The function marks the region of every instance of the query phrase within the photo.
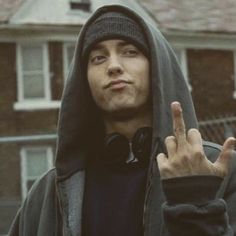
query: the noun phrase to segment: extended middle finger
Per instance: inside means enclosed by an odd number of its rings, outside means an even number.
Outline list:
[[[181,106],[179,102],[173,102],[171,105],[172,115],[174,132],[178,145],[181,145],[186,144],[187,140],[186,139],[186,130],[184,121],[183,114]]]

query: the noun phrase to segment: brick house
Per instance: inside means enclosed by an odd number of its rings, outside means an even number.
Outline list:
[[[60,100],[78,32],[92,11],[104,3],[111,3],[109,0],[91,1],[65,0],[46,0],[8,0],[7,4],[0,0],[0,112],[0,161],[0,235],[6,234],[11,221],[34,180],[53,165],[56,140],[56,129]],[[172,0],[142,0],[129,2],[132,7],[155,22],[172,45],[176,52],[192,93],[198,116],[200,120],[205,120],[211,117],[230,116],[233,121],[236,115],[234,110],[236,103],[236,78],[235,74],[236,54],[236,22],[234,14],[236,10],[236,4],[228,0],[223,3],[202,1],[202,6],[195,6],[195,1],[182,0],[177,4]],[[221,142],[225,135],[224,129],[221,138],[218,142]],[[215,140],[212,136],[207,134],[203,129],[205,135]],[[117,0],[112,3],[123,3]],[[234,122],[232,122],[231,133]]]
[[[143,0],[142,3],[150,13],[154,17],[159,28],[174,48],[179,59],[186,78],[188,80],[196,110],[197,116],[200,121],[200,128],[204,137],[218,143],[222,143],[226,136],[235,134],[236,120],[236,49],[236,2],[232,0],[228,0],[222,1],[218,0],[214,1],[194,1],[182,0],[178,1],[168,0]]]

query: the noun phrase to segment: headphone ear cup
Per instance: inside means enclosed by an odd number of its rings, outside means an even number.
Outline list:
[[[105,163],[105,164],[112,165],[118,165],[125,164],[126,161],[128,157],[130,149],[129,144],[129,143],[126,137],[122,135],[117,133],[115,133],[108,135],[105,139],[104,147],[104,151],[102,157],[102,158]]]
[[[137,158],[139,162],[144,163],[148,163],[151,151],[152,141],[152,128],[148,127],[143,127],[138,130],[134,136],[132,142],[132,150],[134,154],[135,157]]]

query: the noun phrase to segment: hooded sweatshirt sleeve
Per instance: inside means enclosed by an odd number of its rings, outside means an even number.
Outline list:
[[[168,179],[162,181],[163,190],[166,198],[166,202],[162,206],[164,219],[164,223],[170,236],[183,236],[188,235],[195,236],[216,236],[221,235],[228,236],[232,236],[236,235],[236,209],[235,205],[236,197],[236,188],[235,171],[234,169],[227,181],[224,180],[216,176],[201,176],[183,177]],[[225,189],[224,195],[219,197],[221,189]]]

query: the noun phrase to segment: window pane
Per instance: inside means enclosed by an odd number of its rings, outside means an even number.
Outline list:
[[[72,44],[71,46],[68,46],[67,49],[67,61],[68,63],[67,68],[69,69],[71,63],[74,53],[75,48]]]
[[[25,99],[36,98],[43,98],[45,97],[44,84],[44,79],[42,74],[38,74],[40,75],[24,75],[24,97]]]
[[[46,171],[48,170],[47,152],[46,149],[37,149],[33,150],[33,149],[31,150],[27,150],[27,171],[28,177],[34,177],[36,178],[41,175]]]
[[[26,47],[22,47],[22,53],[23,67],[23,71],[28,71],[43,70],[43,51],[41,46],[28,46]]]

